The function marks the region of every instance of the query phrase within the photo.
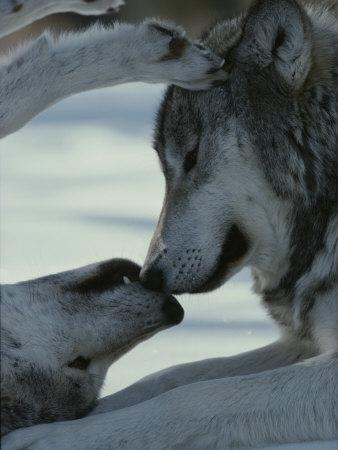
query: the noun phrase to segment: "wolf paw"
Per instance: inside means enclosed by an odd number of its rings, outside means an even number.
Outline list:
[[[148,20],[140,25],[144,41],[143,62],[149,64],[148,71],[149,80],[156,78],[154,81],[161,82],[168,84],[175,84],[184,88],[194,90],[203,90],[222,83],[227,79],[227,73],[223,70],[224,64],[224,59],[214,53],[209,49],[198,42],[193,42],[187,38],[183,29],[171,23],[154,20]]]

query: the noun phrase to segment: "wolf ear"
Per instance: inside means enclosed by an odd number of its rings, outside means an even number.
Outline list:
[[[302,86],[311,68],[311,54],[312,48],[311,23],[304,9],[294,0],[256,0],[249,11],[244,27],[242,39],[239,45],[237,55],[239,62],[256,68],[260,70],[270,66],[274,67],[281,80],[294,90]]]

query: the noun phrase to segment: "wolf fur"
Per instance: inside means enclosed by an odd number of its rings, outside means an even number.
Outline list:
[[[110,365],[133,347],[161,330],[182,321],[183,311],[174,298],[147,290],[139,282],[140,267],[128,260],[114,259],[74,270],[25,282],[1,286],[1,435],[6,434],[14,429],[39,423],[75,419],[83,416],[94,408],[107,371]]]
[[[0,138],[17,130],[43,110],[66,97],[83,91],[136,81],[151,83],[173,83],[189,89],[206,89],[226,78],[226,72],[222,71],[223,60],[199,43],[193,43],[186,37],[183,29],[171,23],[148,18],[143,23],[136,25],[122,23],[109,27],[95,25],[83,32],[67,33],[56,39],[46,32],[36,39],[25,43],[0,59]],[[5,25],[3,33],[8,33],[46,13],[53,7],[61,11],[65,9],[67,2],[51,0],[26,0],[20,9],[9,8],[7,1],[0,5],[0,30],[3,22]],[[68,9],[89,12],[108,2],[103,0],[88,2],[77,0],[68,3]],[[9,0],[10,4],[18,3]]]
[[[4,450],[12,450],[31,445],[31,449],[222,449],[338,438],[338,52],[338,21],[333,9],[302,5],[294,0],[256,0],[246,14],[232,20],[220,22],[204,36],[204,42],[225,57],[229,75],[225,84],[208,92],[191,93],[176,87],[169,88],[159,112],[155,143],[167,184],[164,205],[141,277],[145,286],[179,293],[209,291],[219,286],[245,266],[251,267],[257,292],[261,295],[263,304],[280,327],[280,340],[263,348],[234,357],[213,359],[177,366],[155,374],[106,399],[87,417],[78,421],[38,426],[10,434],[4,443]]]
[[[129,349],[158,330],[182,319],[182,311],[173,298],[144,289],[137,281],[140,268],[128,261],[112,261],[66,273],[1,288],[1,433],[6,434],[13,429],[38,423],[71,419],[75,419],[88,413],[94,406],[108,366]],[[81,33],[68,33],[55,40],[48,32],[1,57],[0,67],[0,138],[17,130],[38,113],[66,96],[86,90],[132,81],[161,82],[177,83],[192,89],[205,89],[226,78],[226,73],[221,70],[224,61],[201,44],[189,41],[181,28],[169,23],[149,19],[139,25],[119,24],[109,28],[95,26]],[[117,8],[124,2],[120,0],[1,0],[0,5],[0,38],[49,14],[70,11],[82,14],[101,14],[112,8]],[[122,285],[122,275],[131,272],[134,282],[129,286]]]

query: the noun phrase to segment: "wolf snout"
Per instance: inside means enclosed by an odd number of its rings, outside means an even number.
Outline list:
[[[184,317],[184,310],[178,301],[173,296],[169,296],[166,300],[164,304],[162,309],[165,314],[167,319],[170,324],[177,324],[181,323]]]
[[[165,279],[164,274],[162,270],[151,266],[146,266],[142,268],[140,274],[140,278],[142,285],[146,288],[154,291],[161,292],[165,291]]]
[[[203,277],[205,259],[205,255],[202,248],[197,246],[185,248],[181,248],[177,251],[164,248],[159,252],[155,245],[155,250],[153,253],[151,247],[148,256],[140,274],[140,281],[146,288],[160,292],[175,294],[180,294],[189,292],[193,292],[195,287]]]

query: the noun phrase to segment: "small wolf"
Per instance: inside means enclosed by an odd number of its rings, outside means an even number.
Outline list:
[[[109,366],[133,347],[161,330],[179,323],[183,318],[183,310],[174,297],[146,290],[139,282],[140,266],[128,260],[115,259],[74,270],[16,284],[1,286],[1,435],[15,429],[35,424],[63,420],[76,419],[83,416],[93,409]]]
[[[125,260],[114,260],[78,270],[10,286],[3,286],[1,292],[1,435],[6,434],[13,429],[43,422],[74,419],[84,415],[93,408],[108,367],[112,362],[139,342],[158,331],[182,320],[183,310],[173,297],[147,290],[137,282],[140,267]],[[95,26],[81,33],[68,33],[56,40],[48,32],[1,58],[0,67],[0,138],[16,131],[42,110],[67,96],[86,90],[134,81],[173,83],[191,89],[206,89],[227,78],[222,68],[224,61],[201,44],[187,39],[184,30],[171,23],[149,19],[138,25],[119,24],[109,28]],[[71,11],[83,14],[101,14],[124,3],[119,0],[0,0],[0,38],[52,13]],[[135,281],[129,286],[122,285],[123,274]]]
[[[245,266],[252,268],[256,288],[269,312],[279,325],[282,335],[277,342],[255,351],[233,357],[213,359],[177,366],[147,378],[105,400],[91,415],[79,421],[50,424],[15,432],[5,440],[4,450],[20,449],[32,445],[31,449],[152,449],[219,449],[316,440],[334,439],[338,437],[338,82],[338,21],[333,9],[302,5],[294,0],[256,0],[245,14],[232,20],[219,22],[204,37],[204,43],[225,57],[229,76],[224,85],[207,92],[192,93],[176,87],[169,88],[159,112],[155,143],[167,184],[164,205],[141,277],[146,287],[176,293],[209,291],[218,287]]]

